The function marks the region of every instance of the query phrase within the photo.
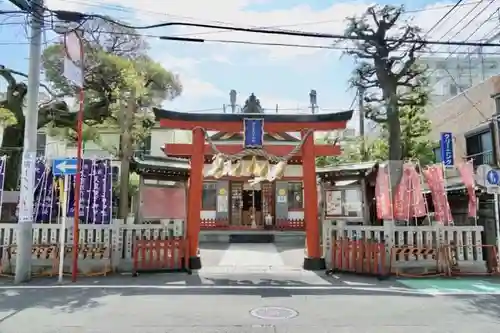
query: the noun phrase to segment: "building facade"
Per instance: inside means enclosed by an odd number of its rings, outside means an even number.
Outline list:
[[[427,114],[432,124],[432,130],[430,135],[430,139],[436,142],[435,154],[438,161],[441,160],[439,144],[440,137],[440,133],[449,132],[453,134],[454,157],[455,163],[466,160],[473,159],[474,165],[489,164],[493,164],[496,160],[493,124],[493,120],[495,112],[500,112],[497,96],[500,92],[500,76],[493,76],[485,81],[466,90],[442,103],[435,107],[429,109]]]
[[[479,53],[466,56],[442,57],[435,56],[421,57],[419,59],[420,64],[424,65],[428,68],[429,78],[429,84],[431,88],[430,105],[436,106],[454,97],[459,95],[464,91],[476,86],[496,75],[500,74],[500,57],[491,56],[485,57]]]

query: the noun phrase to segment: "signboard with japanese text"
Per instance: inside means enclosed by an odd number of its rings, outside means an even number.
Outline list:
[[[454,156],[453,141],[453,137],[452,133],[448,132],[442,132],[440,138],[440,147],[441,157],[442,161],[445,166],[450,166],[454,165]]]
[[[264,119],[260,118],[244,118],[244,148],[260,148],[263,146],[264,136]]]

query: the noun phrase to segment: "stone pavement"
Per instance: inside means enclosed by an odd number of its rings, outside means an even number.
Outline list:
[[[142,275],[136,278],[120,275],[103,278],[82,278],[75,284],[68,282],[58,286],[53,279],[37,280],[27,285],[15,286],[5,281],[0,286],[0,333],[109,333],[113,332],[142,333],[190,332],[195,333],[300,333],[306,332],[365,333],[424,333],[437,332],[469,333],[475,331],[492,331],[500,326],[500,296],[484,294],[455,296],[431,295],[421,290],[403,285],[394,280],[380,281],[372,278],[343,275],[328,277],[321,273],[302,271],[291,258],[285,259],[283,253],[295,250],[275,251],[270,247],[260,247],[260,251],[250,246],[233,246],[231,250],[214,251],[211,256],[203,252],[205,268],[196,274],[168,274]],[[247,256],[243,263],[236,260],[243,255]]]

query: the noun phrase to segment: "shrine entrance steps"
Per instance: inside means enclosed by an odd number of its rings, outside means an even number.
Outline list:
[[[230,234],[229,237],[229,243],[274,243],[276,237],[272,234],[259,234],[237,233],[235,234]]]
[[[280,244],[270,243],[234,243],[228,244],[214,243],[212,244],[200,244],[200,252],[202,263],[202,271],[221,272],[258,272],[262,273],[267,272],[280,272],[294,270],[301,270],[304,259],[304,250],[303,245]]]
[[[250,243],[266,243],[298,245],[304,247],[305,237],[305,232],[301,231],[277,231],[255,230],[244,230],[240,231],[236,230],[201,230],[199,240],[201,245],[205,243],[218,243],[227,244]]]

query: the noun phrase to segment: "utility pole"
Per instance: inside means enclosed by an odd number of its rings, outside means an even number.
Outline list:
[[[133,149],[131,132],[131,128],[133,123],[133,119],[136,109],[136,93],[133,88],[128,97],[127,104],[121,103],[121,144],[120,155],[121,159],[120,168],[120,193],[119,200],[120,198],[119,211],[119,218],[126,220],[129,212],[129,189],[130,167],[130,161],[133,155]]]
[[[236,105],[237,93],[233,88],[230,92],[230,101],[231,113],[236,113]]]
[[[15,272],[15,283],[20,283],[30,281],[31,275],[32,235],[34,196],[34,186],[37,138],[38,120],[38,99],[40,79],[41,55],[41,48],[44,4],[43,0],[33,0],[31,3],[31,23],[28,82],[27,87],[27,111],[25,117],[25,124],[23,148],[22,167],[19,208],[17,230],[17,252]]]
[[[358,90],[358,97],[359,119],[359,128],[361,140],[360,150],[361,154],[361,157],[362,161],[365,161],[367,156],[366,155],[365,129],[365,122],[364,101],[365,89],[361,87]]]
[[[316,90],[311,90],[309,95],[310,99],[310,105],[312,114],[315,114],[315,112],[317,108],[317,94]]]

